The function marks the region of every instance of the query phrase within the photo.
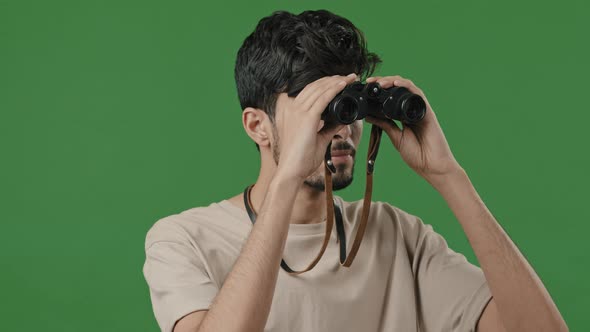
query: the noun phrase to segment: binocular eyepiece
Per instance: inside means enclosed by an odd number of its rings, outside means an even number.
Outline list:
[[[411,92],[407,89],[403,87],[392,87],[384,90],[377,82],[365,84],[358,82],[354,82],[343,89],[329,104],[322,114],[321,119],[327,122],[335,121],[341,124],[350,124],[367,116],[371,116],[376,118],[398,120],[405,124],[415,124],[419,122],[424,118],[426,111],[426,105],[423,99],[418,95]]]

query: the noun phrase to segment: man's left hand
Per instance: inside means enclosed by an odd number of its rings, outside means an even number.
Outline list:
[[[400,129],[393,120],[383,120],[368,116],[364,120],[378,126],[387,134],[405,162],[416,172],[430,183],[434,180],[462,169],[455,159],[434,113],[422,90],[415,85],[412,81],[396,75],[397,76],[371,77],[366,79],[366,83],[377,82],[384,90],[394,86],[405,87],[411,92],[422,97],[426,105],[426,113],[422,121],[415,125],[405,125]]]

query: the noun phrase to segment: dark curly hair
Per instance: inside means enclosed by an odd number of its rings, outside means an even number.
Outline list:
[[[239,99],[242,109],[252,107],[264,110],[274,124],[276,102],[279,93],[286,92],[292,97],[297,95],[306,85],[324,76],[339,75],[347,75],[354,72],[363,80],[371,75],[381,61],[378,55],[368,52],[364,35],[349,20],[325,10],[305,11],[297,15],[284,11],[277,11],[270,15],[261,19],[255,29],[244,41],[237,54],[235,69],[235,77]]]

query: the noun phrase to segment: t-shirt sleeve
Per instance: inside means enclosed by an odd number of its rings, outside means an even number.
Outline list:
[[[420,218],[414,217],[415,248],[413,256],[412,267],[417,285],[418,304],[420,311],[420,321],[425,331],[475,332],[477,324],[482,313],[492,296],[482,270],[478,267],[468,262],[465,256],[450,249],[442,236],[434,231],[431,225],[424,224]]]
[[[145,250],[146,258],[143,268],[143,273],[148,285],[154,314],[162,332],[172,332],[175,324],[179,319],[194,311],[208,309],[217,293],[218,288],[207,272],[204,263],[197,250],[187,243],[175,240],[154,240],[155,227],[148,235]]]

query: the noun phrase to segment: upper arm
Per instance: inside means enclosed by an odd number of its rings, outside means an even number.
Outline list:
[[[476,325],[481,315],[491,298],[491,294],[484,275],[480,268],[468,262],[465,256],[449,248],[444,238],[433,230],[432,226],[424,223],[418,218],[413,221],[413,228],[410,233],[415,240],[408,242],[413,249],[412,269],[416,281],[417,293],[421,315],[421,323],[425,329],[440,329],[459,331],[476,331]]]
[[[493,297],[484,310],[479,320],[477,325],[476,332],[506,332],[506,331],[500,318],[495,301]]]
[[[203,310],[201,311],[195,311],[190,313],[178,320],[176,324],[174,325],[173,332],[196,332],[201,323],[205,316],[208,310]]]
[[[186,317],[193,313],[208,309],[219,290],[207,271],[205,263],[194,249],[185,244],[166,241],[161,241],[152,244],[146,251],[146,259],[143,270],[149,288],[152,305],[155,317],[163,332],[172,332],[174,324],[184,318],[189,322],[196,316],[202,316],[204,313],[194,314],[190,319]]]

